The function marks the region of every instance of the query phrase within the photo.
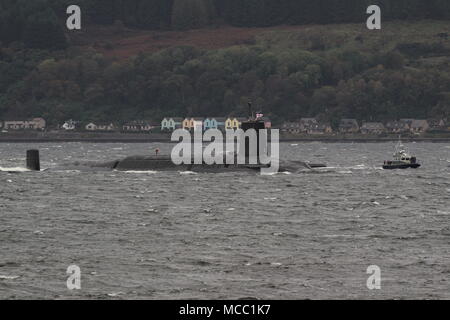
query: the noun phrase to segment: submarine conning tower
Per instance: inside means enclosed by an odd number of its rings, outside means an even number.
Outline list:
[[[26,166],[28,170],[35,171],[40,171],[40,159],[39,150],[27,150],[26,157]]]
[[[260,150],[260,130],[261,130],[265,129],[265,125],[264,121],[260,118],[255,116],[255,115],[252,109],[252,102],[250,101],[248,102],[249,112],[249,120],[245,122],[242,123],[241,128],[244,132],[253,129],[256,131],[257,141],[256,156],[258,160],[258,163],[260,163],[259,158]],[[251,151],[250,144],[250,139],[246,137],[245,142],[245,157],[248,158],[251,156],[250,151]]]

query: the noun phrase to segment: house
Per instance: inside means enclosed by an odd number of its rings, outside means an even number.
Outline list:
[[[100,131],[112,131],[116,130],[116,126],[112,123],[101,123],[97,124],[97,130]]]
[[[311,131],[319,125],[317,119],[313,118],[302,118],[300,121],[301,132],[306,133],[310,134]]]
[[[3,126],[5,130],[44,130],[46,127],[46,121],[42,118],[33,118],[35,119],[27,120],[22,120],[4,121]]]
[[[5,121],[4,124],[5,130],[23,130],[24,128],[24,121],[19,120],[17,121],[12,120],[10,121]]]
[[[156,126],[151,124],[151,122],[142,120],[136,120],[124,124],[122,128],[123,132],[149,132],[153,130]]]
[[[168,132],[174,131],[181,128],[183,124],[183,118],[177,117],[173,117],[175,118],[164,118],[161,123],[161,131],[170,131]]]
[[[211,118],[206,118],[204,121],[203,126],[205,130],[213,129],[217,129],[217,125],[215,119]]]
[[[429,119],[427,121],[429,125],[429,130],[432,131],[442,131],[446,129],[446,121],[445,121],[442,119]]]
[[[233,120],[232,118],[228,118],[225,123],[225,128],[226,130],[230,130],[233,129]]]
[[[191,118],[185,118],[182,124],[183,129],[190,131],[191,130],[203,130],[203,124],[205,119],[204,118],[195,117]]]
[[[286,122],[282,125],[281,130],[282,132],[292,134],[300,134],[302,131],[301,127],[300,122]]]
[[[225,128],[228,130],[236,130],[241,128],[242,123],[248,121],[248,118],[241,117],[235,118],[230,117],[232,118],[228,118],[225,123]]]
[[[88,131],[114,131],[116,128],[114,124],[110,123],[100,123],[96,124],[94,123],[90,123],[86,125],[85,128]]]
[[[97,129],[97,125],[94,124],[94,123],[90,123],[86,125],[85,128],[88,131],[96,131]]]
[[[334,131],[333,130],[330,124],[327,124],[319,123],[310,127],[307,133],[313,135],[317,135],[330,134]]]
[[[260,119],[264,122],[265,129],[271,129],[272,127],[272,123],[270,118],[264,117]]]
[[[191,128],[191,119],[189,118],[185,118],[182,123],[182,128],[189,131]]]
[[[414,119],[400,119],[400,123],[402,123],[405,127],[406,130],[409,131],[411,130],[411,127],[412,123],[416,120]]]
[[[221,130],[225,129],[226,122],[226,118],[222,117],[214,117],[205,119],[203,125],[205,130],[212,129],[217,129]]]
[[[67,121],[60,127],[63,129],[67,131],[72,131],[76,129],[78,127],[79,123],[78,121],[74,121],[71,119]]]
[[[393,133],[404,133],[409,131],[410,129],[409,125],[405,122],[399,121],[389,121],[386,125],[385,127],[388,132]]]
[[[342,119],[340,122],[339,127],[339,131],[342,133],[355,133],[359,132],[360,128],[356,119]]]
[[[196,130],[203,131],[203,126],[204,118],[192,118],[191,123],[191,129]]]
[[[384,133],[386,130],[385,126],[382,123],[378,122],[367,122],[362,125],[361,129],[360,129],[362,134],[374,134],[378,135]]]
[[[428,121],[426,120],[413,120],[410,128],[411,132],[416,133],[423,133],[427,131],[428,131],[429,127],[430,127]]]

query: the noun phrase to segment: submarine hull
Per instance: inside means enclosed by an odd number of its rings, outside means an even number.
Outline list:
[[[182,171],[205,172],[211,172],[215,173],[219,172],[242,171],[256,171],[269,166],[266,165],[252,165],[248,164],[242,165],[237,164],[229,165],[224,164],[208,165],[204,163],[202,164],[185,164],[177,165],[173,163],[170,157],[156,156],[133,156],[120,160],[96,165],[96,167],[106,167],[120,171]]]

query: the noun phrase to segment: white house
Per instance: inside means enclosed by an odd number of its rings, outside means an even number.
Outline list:
[[[132,121],[124,124],[122,128],[123,132],[151,132],[156,126],[151,124],[150,122],[141,120],[135,120],[137,121]]]
[[[72,131],[76,129],[79,122],[75,121],[73,121],[72,119],[67,121],[60,127],[63,129],[67,131]]]
[[[23,120],[5,121],[4,124],[4,129],[7,130],[44,130],[46,127],[46,121],[42,118],[33,118],[35,119],[27,120]]]
[[[86,125],[85,128],[86,130],[91,131],[96,131],[97,129],[97,125],[94,124],[94,123],[90,123]]]
[[[85,129],[88,131],[114,131],[116,128],[114,124],[110,123],[100,123],[96,124],[91,122],[85,126]]]

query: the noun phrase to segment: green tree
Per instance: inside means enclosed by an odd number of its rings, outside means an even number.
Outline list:
[[[212,9],[212,5],[209,0],[174,0],[172,12],[172,28],[179,30],[184,30],[203,27],[207,25],[211,20]]]
[[[65,49],[67,45],[66,39],[62,27],[59,23],[55,15],[51,9],[47,8],[46,10],[35,14],[29,17],[24,30],[23,40],[27,47],[41,49]]]

